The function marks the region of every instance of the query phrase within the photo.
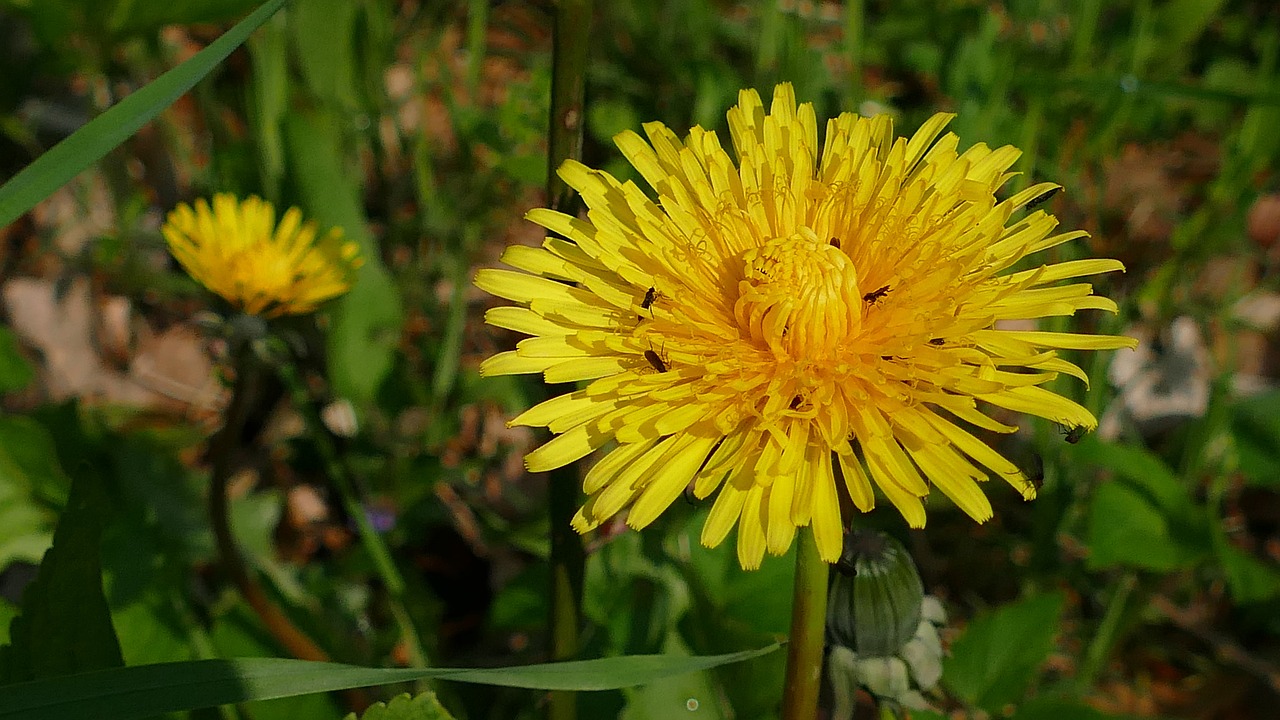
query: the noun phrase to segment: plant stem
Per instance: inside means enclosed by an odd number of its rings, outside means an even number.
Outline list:
[[[552,99],[548,132],[547,202],[550,208],[572,215],[576,212],[576,197],[555,172],[565,160],[581,158],[583,140],[585,77],[593,5],[592,0],[558,0],[553,38]],[[551,656],[553,660],[571,659],[578,653],[579,621],[583,582],[584,554],[581,538],[572,530],[570,522],[578,502],[580,480],[575,465],[551,472],[549,479],[550,561],[551,566],[550,627]],[[549,694],[548,717],[552,720],[576,720],[577,700],[574,693],[560,691]]]
[[[1106,611],[1086,651],[1077,675],[1076,681],[1079,693],[1083,695],[1089,691],[1100,673],[1120,631],[1121,622],[1128,608],[1130,597],[1139,583],[1136,574],[1129,572],[1124,575],[1117,584],[1108,602]]]
[[[329,655],[296,626],[271,600],[246,567],[236,545],[230,528],[229,515],[228,483],[233,469],[233,457],[254,398],[260,395],[266,376],[263,368],[249,352],[242,352],[235,360],[236,377],[230,402],[225,412],[223,426],[210,440],[212,471],[210,497],[210,518],[221,563],[242,595],[272,635],[294,657],[305,660],[330,661]]]
[[[231,399],[225,412],[223,425],[210,440],[210,455],[212,467],[209,503],[209,515],[220,563],[242,596],[272,636],[285,650],[298,659],[325,662],[331,661],[330,656],[289,618],[271,599],[246,566],[236,544],[230,527],[228,485],[234,466],[233,459],[254,401],[262,394],[268,376],[264,367],[248,348],[241,348],[234,357],[235,377]],[[367,693],[360,688],[342,692],[349,709],[361,713],[370,703]]]
[[[350,467],[339,459],[339,455],[294,365],[285,361],[279,369],[279,374],[290,394],[294,407],[302,414],[325,467],[326,473],[338,491],[347,514],[354,523],[362,544],[373,560],[376,571],[388,593],[388,604],[406,648],[410,667],[422,668],[428,665],[427,655],[404,601],[406,584],[385,542],[369,520],[368,513],[355,490]]]
[[[791,631],[786,668],[783,704],[783,720],[814,720],[816,717],[823,656],[828,584],[828,566],[819,555],[815,539],[810,528],[804,528],[799,532],[795,574]]]

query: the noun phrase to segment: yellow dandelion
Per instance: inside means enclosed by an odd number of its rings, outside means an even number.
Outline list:
[[[548,427],[556,436],[525,458],[530,471],[548,471],[610,446],[584,478],[587,501],[573,520],[582,533],[626,508],[632,529],[648,526],[689,485],[700,499],[718,492],[700,538],[714,548],[737,526],[737,557],[746,569],[758,568],[764,553],[784,554],[799,527],[812,526],[820,556],[831,563],[840,557],[843,527],[840,492],[860,511],[871,511],[880,493],[916,528],[925,525],[923,498],[935,487],[980,523],[993,515],[979,483],[994,473],[1030,499],[1036,491],[1018,467],[972,435],[968,427],[1013,432],[984,411],[991,406],[1037,415],[1069,427],[1095,428],[1096,420],[1083,406],[1040,387],[1062,372],[1087,381],[1081,369],[1057,355],[1055,349],[1112,349],[1136,344],[1126,337],[999,329],[996,321],[1071,315],[1082,309],[1117,310],[1115,302],[1092,294],[1091,284],[1058,282],[1123,269],[1115,259],[1085,259],[1009,271],[1023,257],[1087,235],[1081,231],[1054,234],[1056,218],[1025,206],[1058,186],[1040,183],[1001,201],[994,196],[1020,152],[1012,147],[958,149],[958,138],[941,132],[953,115],[935,114],[910,139],[894,138],[890,118],[844,114],[828,123],[820,155],[815,112],[785,84],[776,87],[769,113],[756,92],[745,90],[727,116],[737,165],[713,133],[696,126],[683,142],[662,123],[645,124],[648,143],[630,131],[616,137],[617,146],[658,195],[656,203],[634,184],[570,161],[558,171],[590,209],[585,220],[542,208],[527,218],[566,239],[548,237],[541,248],[510,246],[502,261],[519,270],[481,269],[476,285],[520,305],[489,310],[486,322],[532,336],[483,362],[484,375],[542,372],[548,383],[587,382],[581,389],[543,402],[513,419],[513,424]]]
[[[346,240],[338,227],[318,238],[315,222],[303,222],[300,210],[290,207],[277,227],[273,204],[254,196],[239,202],[232,194],[217,194],[211,206],[201,198],[193,207],[181,203],[169,214],[162,231],[173,255],[192,277],[245,313],[273,317],[311,312],[321,304],[350,290],[356,269],[362,264],[357,244]]]

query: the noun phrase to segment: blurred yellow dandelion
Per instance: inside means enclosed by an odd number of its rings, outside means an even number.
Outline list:
[[[201,198],[193,207],[180,203],[170,214],[161,230],[174,256],[193,278],[246,313],[271,317],[312,312],[322,303],[348,291],[353,284],[355,271],[362,263],[356,243],[344,240],[341,229],[336,228],[317,238],[315,222],[302,223],[302,214],[296,207],[288,210],[277,227],[273,204],[253,196],[241,201],[229,194],[217,194],[211,206]]]
[[[1020,151],[979,145],[959,153],[956,135],[941,133],[952,115],[936,114],[909,139],[893,137],[890,118],[845,114],[828,122],[821,155],[814,111],[785,84],[776,87],[769,113],[755,91],[745,90],[727,116],[737,165],[714,133],[695,127],[684,142],[660,122],[645,125],[648,143],[630,131],[616,137],[617,146],[659,196],[655,203],[633,184],[570,161],[558,171],[589,208],[586,221],[541,208],[527,218],[569,240],[548,237],[541,248],[510,246],[502,260],[519,270],[481,269],[476,285],[520,305],[489,310],[487,323],[533,336],[482,363],[486,375],[541,372],[549,383],[591,381],[581,389],[541,403],[512,420],[514,424],[548,427],[557,436],[526,456],[530,471],[552,470],[616,443],[585,476],[586,503],[573,521],[584,532],[626,508],[631,528],[648,526],[689,485],[700,499],[719,491],[702,531],[702,544],[716,547],[736,524],[740,565],[758,568],[764,553],[783,554],[799,528],[812,525],[821,557],[835,563],[842,548],[841,491],[863,512],[873,509],[878,491],[916,528],[926,524],[922,499],[935,487],[980,523],[993,513],[978,483],[994,473],[1030,499],[1036,490],[1019,469],[964,428],[1014,431],[982,411],[990,405],[1040,416],[1070,427],[1094,428],[1097,420],[1082,406],[1040,387],[1063,372],[1086,381],[1082,370],[1058,356],[1054,349],[1113,349],[1136,344],[1124,337],[995,328],[996,321],[1071,315],[1082,309],[1117,310],[1113,301],[1093,294],[1091,284],[1058,282],[1123,269],[1115,259],[1085,259],[1009,271],[1023,257],[1087,235],[1080,231],[1054,234],[1056,219],[1026,206],[1058,186],[1040,183],[1001,201],[994,196]]]

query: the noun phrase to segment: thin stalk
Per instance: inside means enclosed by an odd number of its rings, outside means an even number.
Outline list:
[[[237,356],[232,398],[225,412],[223,427],[210,440],[212,471],[210,497],[210,519],[221,563],[242,595],[276,640],[298,660],[330,661],[328,654],[295,625],[272,601],[248,570],[237,548],[230,528],[229,515],[228,483],[233,471],[232,459],[254,398],[260,395],[267,374],[248,351]]]
[[[331,437],[325,428],[295,366],[285,361],[278,370],[295,408],[302,414],[328,476],[338,491],[347,514],[354,523],[362,544],[373,560],[375,569],[387,591],[389,608],[406,648],[410,667],[420,668],[428,666],[427,655],[404,601],[406,584],[386,544],[369,519],[368,514],[355,489],[349,466],[341,460]]]
[[[268,376],[264,367],[246,347],[234,356],[235,378],[231,399],[225,412],[223,425],[210,440],[210,455],[212,467],[209,503],[209,515],[220,563],[244,599],[276,641],[296,659],[330,662],[330,656],[289,618],[271,599],[246,566],[234,540],[230,526],[228,484],[234,468],[233,458],[255,399],[261,395]],[[344,691],[343,695],[349,708],[358,712],[369,706],[368,696],[362,689]]]
[[[1088,692],[1096,680],[1117,638],[1121,621],[1128,607],[1130,597],[1137,586],[1137,576],[1132,573],[1126,573],[1118,583],[1107,605],[1107,609],[1092,640],[1087,648],[1077,676],[1078,691],[1082,694]]]
[[[863,50],[865,18],[864,0],[847,0],[846,7],[846,26],[845,33],[846,51],[848,56],[850,77],[848,90],[849,94],[848,100],[851,107],[855,107],[864,98],[864,86],[862,74],[863,68]]]
[[[783,720],[812,720],[816,719],[824,646],[824,636],[828,587],[828,564],[821,559],[812,530],[804,527],[799,533],[794,588],[791,630],[786,668],[783,705]]]
[[[568,159],[581,160],[584,128],[585,77],[593,6],[592,0],[560,0],[557,4],[553,37],[552,97],[548,134],[547,202],[550,208],[572,215],[576,213],[576,197],[555,171]],[[549,479],[550,561],[551,566],[550,627],[551,656],[553,660],[571,659],[577,654],[584,569],[584,552],[581,538],[572,530],[571,522],[579,497],[580,479],[574,465],[551,472]],[[577,698],[572,692],[550,692],[547,709],[550,720],[575,720],[577,716]]]

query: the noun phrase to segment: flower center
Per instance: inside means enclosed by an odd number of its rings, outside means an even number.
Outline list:
[[[818,238],[812,230],[803,228],[789,237],[773,239],[743,255],[744,277],[739,283],[739,297],[735,305],[735,314],[740,327],[754,340],[767,346],[777,356],[811,360],[832,357],[839,346],[860,330],[863,304],[858,285],[857,272],[850,258],[836,245]]]

